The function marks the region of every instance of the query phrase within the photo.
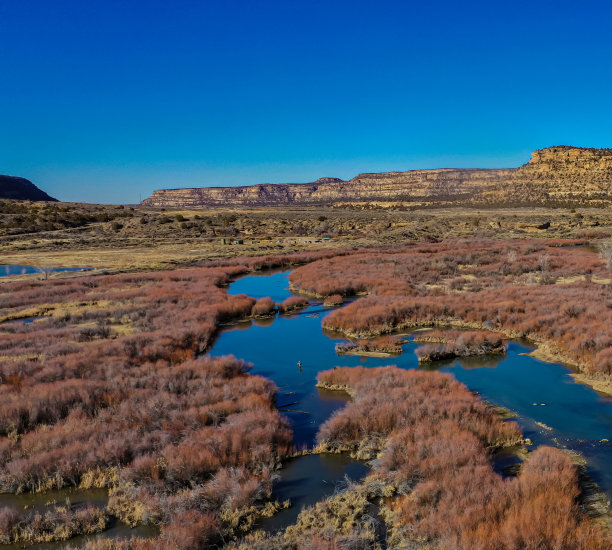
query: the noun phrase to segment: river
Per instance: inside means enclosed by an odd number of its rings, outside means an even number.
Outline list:
[[[588,463],[587,472],[612,499],[612,403],[612,398],[601,396],[591,388],[574,382],[569,368],[563,365],[543,362],[527,355],[533,349],[527,342],[509,342],[507,355],[439,362],[430,367],[450,373],[487,401],[505,407],[517,415],[515,419],[528,439],[533,441],[531,449],[543,444],[580,451]],[[344,406],[348,397],[336,392],[321,392],[315,387],[317,372],[337,366],[363,366],[372,367],[392,364],[405,369],[419,368],[415,342],[409,341],[404,345],[402,355],[391,358],[337,356],[334,345],[345,338],[322,331],[321,320],[330,311],[317,300],[310,300],[310,307],[297,313],[261,320],[248,321],[226,327],[221,332],[210,353],[214,356],[232,354],[253,364],[251,372],[273,380],[279,388],[277,405],[292,421],[295,444],[300,447],[311,447],[319,427],[334,411]],[[278,500],[291,499],[294,505],[292,509],[281,512],[284,516],[264,523],[264,527],[271,529],[283,527],[295,519],[302,506],[330,493],[343,484],[344,475],[356,479],[365,475],[365,466],[345,458],[341,469],[337,463],[327,465],[322,458],[300,457],[281,470],[281,479],[274,490]],[[269,275],[248,275],[232,283],[229,289],[230,294],[245,294],[257,298],[268,296],[279,302],[292,295],[289,290],[288,271]]]
[[[569,374],[573,371],[563,365],[543,362],[526,355],[532,348],[524,342],[510,342],[507,355],[440,362],[430,367],[450,373],[489,402],[505,407],[516,414],[516,420],[525,434],[536,446],[546,444],[582,452],[588,463],[588,473],[611,498],[612,492],[612,442],[612,404],[612,398],[602,396],[589,387],[575,383]],[[419,368],[415,343],[409,340],[403,347],[402,355],[392,358],[337,356],[334,344],[345,339],[322,330],[321,320],[331,309],[324,308],[319,300],[310,300],[308,308],[296,313],[224,326],[209,354],[215,356],[232,354],[253,364],[251,373],[272,379],[278,387],[277,406],[292,422],[295,445],[304,449],[312,446],[320,425],[347,402],[348,396],[338,392],[318,391],[315,385],[317,373],[335,366],[363,366],[372,367],[393,364],[406,369]],[[261,522],[258,526],[273,532],[294,522],[303,507],[314,503],[346,486],[346,479],[357,480],[363,478],[368,470],[367,465],[343,455],[307,455],[288,460],[280,471],[273,494],[280,502],[290,498],[292,506]],[[229,294],[245,294],[257,298],[269,296],[279,303],[293,294],[289,291],[288,271],[244,276],[230,284]],[[0,505],[29,506],[43,510],[51,499],[61,503],[67,496],[73,504],[106,506],[106,491],[60,491],[38,495],[0,495]],[[116,522],[100,537],[153,536],[157,530],[145,526],[133,529]],[[65,542],[34,546],[30,548],[58,548],[78,544],[87,537],[78,537]],[[513,456],[501,454],[497,463],[498,471],[516,460]]]

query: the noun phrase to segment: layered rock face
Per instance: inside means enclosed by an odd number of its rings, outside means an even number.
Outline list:
[[[170,207],[220,206],[236,206],[327,205],[365,201],[408,203],[426,205],[507,205],[554,204],[563,205],[567,203],[596,206],[605,206],[612,203],[612,149],[591,149],[560,146],[535,151],[529,163],[516,169],[442,169],[363,174],[347,181],[336,178],[322,178],[313,183],[299,184],[264,184],[242,187],[223,187],[159,190],[143,201],[143,205]]]
[[[597,206],[608,206],[612,204],[612,149],[577,148],[575,147],[561,146],[534,151],[530,162],[516,169],[512,179],[512,185],[502,188],[498,192],[499,199],[515,202],[525,198],[538,203],[558,203],[581,204]]]
[[[35,201],[57,201],[55,199],[37,187],[30,181],[24,178],[2,175],[0,175],[0,199],[26,200]]]

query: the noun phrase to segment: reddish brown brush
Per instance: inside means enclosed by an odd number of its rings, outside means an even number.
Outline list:
[[[336,307],[342,305],[344,302],[342,295],[338,294],[334,294],[330,296],[327,296],[324,300],[323,305],[326,307]]]
[[[273,300],[269,297],[265,297],[259,299],[253,306],[251,313],[251,315],[255,317],[264,316],[268,316],[274,314],[276,306]]]
[[[291,276],[293,286],[308,292],[324,295],[335,293],[347,294],[364,292],[370,295],[331,313],[323,322],[324,328],[340,331],[355,337],[369,337],[401,329],[449,324],[497,331],[508,337],[525,337],[549,343],[563,355],[589,372],[612,374],[612,285],[605,283],[612,275],[598,255],[583,248],[563,248],[554,243],[543,241],[476,241],[472,240],[415,246],[399,251],[362,252],[314,262],[295,270]]]
[[[426,342],[426,345],[420,346],[415,350],[420,362],[431,361],[489,354],[502,354],[506,352],[506,345],[502,337],[497,333],[486,331],[443,331],[433,330],[415,337],[416,342]]]
[[[133,524],[146,521],[168,525],[162,530],[163,548],[179,540],[217,544],[219,535],[249,522],[240,515],[270,497],[273,469],[292,448],[291,429],[272,403],[277,388],[268,380],[247,374],[248,365],[232,357],[195,359],[209,347],[220,324],[274,310],[273,300],[227,295],[224,286],[233,278],[248,271],[300,263],[332,254],[328,252],[219,262],[209,267],[160,272],[9,283],[0,287],[0,319],[53,314],[31,324],[9,320],[0,329],[0,489],[6,492],[33,491],[77,485],[112,487],[110,508],[115,515]],[[0,536],[9,536],[14,510],[2,511]],[[231,519],[221,520],[222,508]],[[17,513],[17,521],[24,523],[23,513]]]
[[[488,450],[520,441],[521,435],[515,424],[504,422],[463,386],[446,374],[400,370],[394,367],[372,368],[337,368],[319,374],[319,384],[330,387],[345,387],[353,396],[353,401],[324,424],[319,433],[319,442],[330,448],[369,448],[382,454],[375,467],[375,474],[392,483],[400,495],[391,505],[394,512],[390,541],[400,547],[411,547],[412,543],[447,550],[545,549],[602,550],[610,548],[609,534],[586,518],[577,503],[578,489],[576,468],[563,452],[543,446],[532,453],[518,479],[504,479],[493,471]]]
[[[308,300],[297,296],[291,296],[282,302],[279,307],[280,311],[285,313],[301,309],[308,305]]]

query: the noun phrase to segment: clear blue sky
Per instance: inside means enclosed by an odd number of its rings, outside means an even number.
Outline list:
[[[525,163],[534,148],[563,144],[612,148],[612,4],[608,1],[370,1],[115,0],[0,0],[0,173],[25,176],[61,200],[133,204],[157,188],[311,181],[322,176],[350,178],[360,172],[435,167],[508,167]]]

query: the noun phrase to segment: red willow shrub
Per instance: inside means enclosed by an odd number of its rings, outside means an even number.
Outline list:
[[[169,271],[42,281],[22,281],[0,285],[0,319],[48,315],[34,323],[10,322],[0,325],[0,490],[9,492],[34,491],[80,485],[112,488],[109,511],[133,524],[145,521],[162,523],[162,536],[173,541],[201,528],[210,544],[250,524],[255,508],[271,497],[272,472],[281,458],[291,451],[291,429],[274,407],[275,386],[268,380],[247,374],[248,365],[232,357],[194,359],[211,345],[219,324],[251,316],[257,303],[252,297],[228,295],[224,287],[235,277],[253,270],[300,263],[335,254],[329,252],[214,262],[210,266]],[[0,523],[0,536],[5,536],[14,511],[3,511]]]
[[[599,550],[610,548],[609,534],[586,518],[577,503],[579,493],[576,469],[569,457],[562,452],[548,447],[540,447],[531,455],[518,478],[504,479],[493,471],[488,450],[515,443],[522,438],[515,424],[504,422],[463,386],[447,375],[431,372],[405,371],[392,367],[368,368],[335,368],[319,374],[319,385],[335,389],[344,388],[353,395],[353,400],[324,424],[319,431],[319,443],[331,449],[369,450],[372,455],[382,452],[374,467],[374,475],[393,485],[398,496],[386,503],[392,510],[389,545],[393,547],[425,546],[442,550],[548,549]]]
[[[402,339],[392,336],[381,336],[373,339],[365,339],[336,344],[335,349],[337,354],[351,353],[358,354],[363,352],[367,353],[402,354]]]
[[[336,307],[342,305],[344,302],[342,295],[338,294],[333,294],[333,295],[325,297],[323,304],[326,307]]]
[[[583,248],[564,248],[545,241],[478,241],[470,240],[415,246],[400,250],[368,251],[314,262],[296,269],[291,275],[292,287],[313,294],[326,295],[332,293],[366,293],[370,294],[332,313],[322,321],[325,328],[339,331],[354,337],[370,337],[399,329],[450,324],[495,330],[509,337],[527,337],[535,341],[549,343],[560,353],[588,372],[612,374],[612,285],[604,283],[611,275],[597,254]]]
[[[308,299],[296,296],[291,296],[283,301],[279,306],[281,312],[285,313],[293,311],[304,308],[308,305]]]
[[[318,373],[318,387],[347,391],[355,397],[345,408],[340,410],[320,427],[318,441],[333,449],[337,446],[355,446],[375,433],[385,438],[399,428],[415,426],[424,422],[435,424],[449,418],[477,437],[486,448],[493,448],[509,445],[522,441],[522,437],[515,423],[503,421],[482,402],[461,384],[448,375],[418,371],[407,371],[391,367],[368,368],[362,367],[338,368]]]
[[[597,254],[581,248],[563,248],[545,240],[519,240],[491,241],[471,239],[393,249],[363,250],[341,256],[316,261],[295,269],[290,276],[292,286],[301,291],[322,296],[367,293],[371,294],[420,295],[430,294],[432,285],[449,286],[454,279],[463,279],[463,285],[454,289],[470,290],[474,284],[482,288],[494,288],[510,284],[523,284],[530,280],[542,283],[543,274],[547,274],[549,280],[565,277],[605,275],[605,267]]]
[[[268,297],[263,297],[258,300],[254,305],[250,314],[255,317],[272,315],[276,311],[276,306],[272,298]]]
[[[226,508],[249,507],[271,495],[271,472],[282,457],[291,451],[291,429],[273,405],[275,387],[270,381],[245,373],[246,366],[243,362],[227,357],[212,359],[208,358],[165,367],[148,364],[132,369],[111,384],[109,390],[118,395],[123,391],[125,398],[112,400],[108,407],[100,409],[93,418],[78,408],[52,426],[37,428],[5,446],[3,455],[4,465],[0,479],[4,490],[37,489],[63,485],[96,478],[95,484],[115,486],[110,505],[114,515],[130,520],[131,507],[148,511],[134,523],[149,517],[149,521],[178,524],[184,512],[194,509],[217,515]],[[237,468],[243,472],[238,480],[230,475],[219,494],[219,482],[224,473]],[[231,498],[233,484],[243,497],[237,499]],[[163,501],[174,494],[174,505],[168,507]]]
[[[417,342],[426,342],[425,346],[419,346],[415,351],[421,362],[432,361],[489,354],[504,354],[506,350],[506,345],[502,337],[497,333],[485,331],[439,331],[435,330],[418,336],[413,339]]]

